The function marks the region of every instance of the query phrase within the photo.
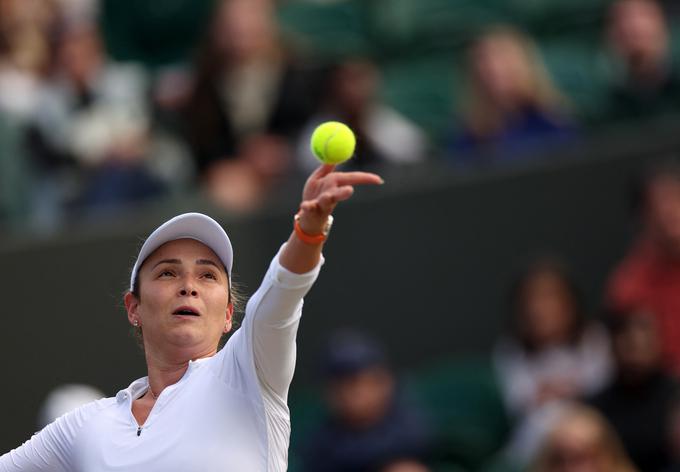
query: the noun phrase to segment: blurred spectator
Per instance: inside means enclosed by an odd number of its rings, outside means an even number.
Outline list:
[[[610,8],[607,23],[607,37],[609,45],[610,72],[608,82],[608,97],[604,118],[609,120],[651,117],[680,112],[680,76],[671,54],[670,34],[664,13],[660,5],[654,0],[618,0]]]
[[[302,168],[307,172],[318,165],[318,161],[313,155],[310,149],[309,140],[314,128],[325,121],[340,121],[351,127],[357,138],[357,147],[354,159],[346,164],[359,168],[374,167],[387,164],[409,164],[422,162],[425,157],[426,147],[425,137],[415,124],[381,102],[379,98],[380,80],[379,72],[375,65],[366,59],[352,59],[336,65],[329,74],[327,90],[323,94],[323,102],[321,108],[311,119],[301,134],[297,153]]]
[[[46,397],[40,409],[38,416],[38,425],[41,429],[66,413],[95,400],[102,399],[105,395],[98,389],[89,385],[79,384],[63,384],[53,389]]]
[[[388,366],[384,352],[374,341],[360,334],[347,332],[338,334],[332,338],[325,355],[326,391],[330,415],[313,435],[304,455],[304,470],[312,472],[362,472],[402,470],[421,471],[425,467],[418,461],[426,451],[429,437],[426,426],[415,405],[409,403],[399,390],[393,374]]]
[[[599,325],[587,321],[577,288],[564,267],[555,261],[539,259],[529,266],[515,283],[511,293],[512,324],[510,334],[495,347],[494,359],[507,409],[518,423],[507,451],[510,459],[522,464],[532,457],[545,432],[560,409],[562,401],[593,393],[605,384],[610,374],[610,360],[607,334]]]
[[[382,468],[379,472],[429,472],[430,470],[428,467],[421,463],[413,460],[399,460]]]
[[[51,67],[53,53],[51,39],[58,14],[57,4],[52,0],[0,0],[0,110],[21,121],[26,120],[37,108],[41,82]]]
[[[30,134],[30,150],[42,168],[46,178],[41,203],[55,206],[47,210],[58,212],[58,205],[73,200],[86,206],[114,206],[130,202],[135,202],[161,194],[162,185],[145,166],[149,145],[149,118],[146,103],[146,80],[144,72],[140,68],[113,63],[106,55],[95,19],[81,16],[64,16],[57,38],[56,68],[54,76],[40,99],[40,110],[35,114]],[[78,187],[73,173],[69,173],[68,165],[73,165],[86,177],[82,188]]]
[[[223,189],[235,180],[239,180],[248,193],[255,195],[264,194],[270,185],[289,170],[291,159],[290,140],[295,137],[315,106],[318,96],[319,72],[301,64],[281,45],[274,14],[273,0],[221,0],[198,59],[196,74],[187,104],[184,108],[187,137],[200,173],[205,177],[209,192],[219,204],[240,208],[241,196]],[[237,165],[225,165],[227,160],[241,160]],[[239,172],[239,177],[235,179],[230,176],[230,172]],[[229,201],[233,194],[236,202]]]
[[[680,165],[676,160],[657,165],[643,177],[640,191],[639,216],[641,227],[637,238],[624,259],[609,278],[606,296],[606,303],[610,308],[619,312],[642,311],[653,314],[656,318],[661,338],[663,360],[665,367],[677,375],[680,374]]]
[[[616,434],[602,416],[594,410],[584,406],[573,405],[562,414],[550,432],[545,443],[542,447],[531,470],[535,472],[636,472],[635,468],[627,456]]]
[[[462,114],[463,129],[460,135],[451,139],[448,151],[452,159],[465,163],[473,163],[475,153],[495,162],[512,161],[518,158],[549,149],[563,143],[572,141],[576,138],[575,128],[568,118],[566,102],[551,80],[535,46],[529,38],[508,26],[503,26],[481,35],[469,48],[468,56],[467,89],[463,95],[465,99],[465,107]]]
[[[612,314],[609,321],[616,369],[616,375],[612,382],[591,399],[590,403],[606,417],[618,434],[626,450],[635,464],[643,472],[658,472],[666,470],[670,465],[670,454],[668,436],[672,410],[680,392],[676,381],[663,372],[661,360],[661,349],[658,329],[653,316],[639,312]]]

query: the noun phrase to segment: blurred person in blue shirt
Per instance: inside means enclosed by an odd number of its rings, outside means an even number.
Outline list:
[[[570,120],[566,101],[551,79],[532,41],[527,36],[508,26],[499,26],[478,37],[468,49],[468,79],[461,119],[462,129],[459,134],[450,137],[447,151],[453,162],[467,164],[512,162],[574,141],[577,135],[574,123]]]
[[[415,404],[409,402],[399,389],[394,375],[388,365],[385,352],[375,341],[358,332],[340,332],[330,340],[324,355],[324,369],[326,377],[326,398],[330,414],[311,436],[304,453],[304,470],[311,472],[379,472],[393,470],[426,471],[425,466],[420,462],[427,451],[429,440],[429,429]]]

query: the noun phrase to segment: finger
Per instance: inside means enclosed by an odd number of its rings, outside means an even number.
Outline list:
[[[310,175],[309,180],[317,180],[324,177],[329,174],[334,170],[336,166],[332,164],[322,164]]]
[[[317,206],[320,212],[330,214],[334,208],[337,202],[332,192],[326,192],[320,196],[317,200]]]
[[[339,201],[347,200],[353,194],[354,190],[352,186],[345,186],[339,187],[330,190],[321,195],[318,199],[318,206],[321,211],[324,212],[330,213]]]
[[[349,185],[336,188],[333,193],[335,199],[335,203],[349,199],[354,193],[354,188]]]
[[[364,172],[339,172],[334,175],[334,179],[338,186],[367,184],[383,184],[384,182],[380,176],[376,174]]]

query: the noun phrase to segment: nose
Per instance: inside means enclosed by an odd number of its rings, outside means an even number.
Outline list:
[[[197,290],[193,287],[191,282],[190,280],[186,280],[182,287],[180,288],[179,292],[179,296],[185,297],[186,296],[190,296],[195,297],[198,295]]]

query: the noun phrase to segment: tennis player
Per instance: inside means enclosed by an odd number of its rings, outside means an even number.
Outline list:
[[[164,223],[145,240],[132,270],[130,288],[124,299],[129,322],[141,332],[148,374],[111,398],[95,401],[57,419],[21,446],[0,457],[0,472],[67,471],[90,472],[122,471],[131,472],[275,472],[286,471],[290,429],[287,395],[295,364],[295,340],[304,296],[315,280],[323,262],[321,251],[329,230],[335,205],[351,197],[354,185],[383,183],[378,175],[360,172],[336,172],[331,165],[320,166],[307,180],[291,236],[275,256],[257,292],[249,299],[242,326],[218,352],[219,339],[232,329],[233,317],[231,278],[233,255],[230,240],[218,223],[199,212],[180,215]]]

